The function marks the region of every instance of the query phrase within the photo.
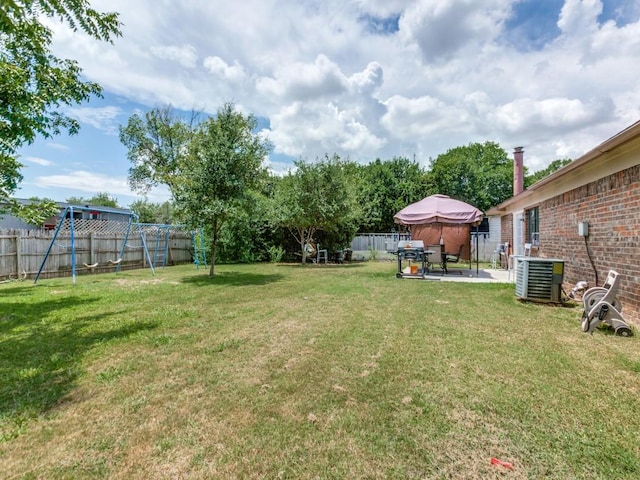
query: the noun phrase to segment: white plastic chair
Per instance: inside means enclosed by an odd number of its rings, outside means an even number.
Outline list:
[[[503,244],[499,243],[500,244],[497,244],[495,249],[492,253],[491,260],[492,269],[497,269],[497,265],[499,260],[500,260],[500,254],[503,247]]]
[[[320,245],[318,243],[317,247],[316,262],[319,263],[324,260],[324,263],[328,263],[328,253],[327,249],[320,249]]]
[[[499,252],[501,266],[501,268],[503,264],[506,270],[510,270],[509,265],[509,242],[506,242],[501,246],[500,253]]]

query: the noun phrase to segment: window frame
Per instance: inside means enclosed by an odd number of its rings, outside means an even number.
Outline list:
[[[537,206],[526,210],[526,219],[527,225],[526,233],[527,243],[531,243],[534,247],[539,245],[539,230],[540,226],[539,213],[539,209]]]

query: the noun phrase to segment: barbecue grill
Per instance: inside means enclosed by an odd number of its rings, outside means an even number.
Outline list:
[[[395,253],[398,258],[398,271],[396,275],[397,278],[408,277],[422,277],[427,274],[427,256],[425,253],[424,242],[421,240],[400,240],[397,245],[397,249]],[[409,269],[409,273],[403,272],[402,265],[403,261],[408,261]],[[412,261],[416,263],[421,262],[422,268],[418,268],[418,265],[411,265]]]

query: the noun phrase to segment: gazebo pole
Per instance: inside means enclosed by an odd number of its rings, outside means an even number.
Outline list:
[[[476,227],[476,233],[475,240],[476,246],[475,244],[476,258],[476,275],[478,278],[479,274],[479,224],[477,224]]]

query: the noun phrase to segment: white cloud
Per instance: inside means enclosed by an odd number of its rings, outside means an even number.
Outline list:
[[[130,195],[131,191],[128,185],[126,177],[113,177],[106,175],[79,170],[69,174],[45,176],[36,177],[35,182],[38,187],[71,189],[94,194],[100,192],[107,192],[113,195]]]
[[[213,74],[229,81],[243,81],[245,74],[243,67],[237,63],[233,65],[228,65],[222,58],[215,56],[211,56],[204,59],[203,66]]]
[[[290,101],[303,101],[343,94],[346,90],[348,82],[338,66],[323,54],[317,56],[313,63],[298,62],[291,64],[286,64],[277,69],[274,77],[264,77],[257,80],[256,88],[258,93],[266,95],[272,95]]]
[[[195,48],[190,45],[183,45],[179,46],[171,45],[165,46],[154,46],[150,48],[151,53],[158,57],[158,58],[173,61],[186,68],[195,68],[197,63],[197,53]]]
[[[469,47],[474,51],[485,43],[490,42],[500,33],[502,21],[506,20],[509,10],[509,2],[502,0],[487,0],[480,2],[473,0],[446,0],[435,2],[415,2],[404,11],[400,21],[401,36],[409,43],[417,43],[425,62],[436,61],[442,61],[455,55]]]
[[[597,27],[596,21],[598,16],[602,11],[602,4],[600,0],[566,0],[562,8],[558,22],[558,26],[563,33],[568,34],[578,34],[582,35],[588,32],[592,33],[596,31]]]
[[[549,23],[560,28],[543,47],[519,50],[503,41],[518,0],[328,0],[321,2],[300,2],[292,0],[246,0],[242,2],[158,2],[150,0],[96,0],[91,5],[100,11],[120,11],[124,34],[112,44],[95,42],[52,21],[55,54],[78,60],[87,79],[98,82],[109,92],[150,107],[168,103],[187,110],[197,106],[212,114],[226,101],[234,101],[242,111],[267,119],[275,153],[312,159],[333,152],[361,160],[416,154],[423,162],[453,147],[477,141],[497,141],[509,152],[515,145],[525,145],[527,166],[535,170],[562,156],[579,156],[640,117],[640,88],[637,83],[640,60],[640,24],[637,6],[627,21],[600,23],[601,0],[565,0],[561,9],[553,2],[540,2],[539,8],[549,10]],[[116,110],[91,111],[78,108],[71,111],[80,121],[112,132],[124,113]],[[399,18],[396,32],[370,33],[363,18]],[[121,174],[124,178],[128,164],[124,159]]]
[[[29,156],[28,156],[21,159],[28,163],[31,163],[36,164],[42,166],[49,166],[53,165],[53,162],[49,160],[37,157]]]
[[[87,124],[95,128],[103,131],[109,134],[113,134],[117,133],[117,122],[118,116],[122,114],[121,108],[114,106],[107,106],[105,107],[73,107],[68,109],[68,115],[76,119],[82,123]]]
[[[523,132],[532,127],[549,131],[556,129],[569,129],[587,124],[597,118],[600,113],[598,106],[584,104],[580,99],[554,98],[544,99],[536,101],[529,98],[522,98],[499,107],[489,116],[499,128],[503,128],[509,132]]]
[[[63,144],[52,142],[47,143],[48,148],[49,147],[58,150],[68,150],[71,148],[68,146]]]
[[[57,190],[61,191],[55,199],[62,200],[71,196],[91,196],[101,192],[106,192],[117,199],[119,205],[125,205],[141,198],[129,188],[126,177],[111,176],[106,174],[78,170],[71,173],[56,175],[36,177],[32,183],[31,188],[39,188],[32,194],[38,196],[46,196],[46,191]],[[145,197],[149,202],[162,203],[172,198],[170,192],[166,186],[158,186],[150,190]]]
[[[355,88],[358,93],[365,94],[371,94],[383,84],[383,67],[377,62],[370,62],[367,66],[364,71],[353,74],[349,79],[351,85]]]

